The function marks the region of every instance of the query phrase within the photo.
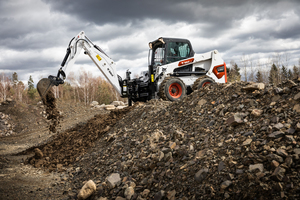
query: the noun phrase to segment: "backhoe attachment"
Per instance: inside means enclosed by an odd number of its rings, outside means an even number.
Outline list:
[[[46,104],[47,102],[47,97],[46,99],[47,94],[52,88],[52,86],[58,86],[59,84],[63,84],[64,82],[65,77],[66,77],[64,72],[61,67],[60,70],[58,72],[57,76],[53,76],[51,75],[47,78],[42,78],[37,84],[37,89],[39,94],[42,99],[43,103]],[[63,78],[60,78],[60,76],[61,74]]]

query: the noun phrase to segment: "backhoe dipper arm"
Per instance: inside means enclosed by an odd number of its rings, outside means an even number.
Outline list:
[[[63,61],[62,62],[60,70],[58,72],[58,78],[61,74],[65,79],[65,75],[62,69],[64,67],[72,67],[81,51],[83,49],[85,54],[89,55],[89,56],[99,69],[120,95],[121,95],[121,90],[120,85],[119,78],[116,72],[116,67],[115,63],[101,48],[96,45],[94,45],[90,39],[85,35],[84,31],[81,31],[78,35],[71,40],[67,49],[67,51]]]

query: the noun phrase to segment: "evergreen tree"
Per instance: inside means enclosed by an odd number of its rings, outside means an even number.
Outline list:
[[[29,97],[29,98],[34,99],[36,91],[34,87],[34,83],[31,74],[28,81],[28,89],[27,93]]]
[[[230,69],[226,72],[228,72],[228,82],[240,81],[241,79],[240,69],[236,63],[234,63],[233,68],[227,68]]]
[[[286,81],[288,78],[288,71],[286,67],[284,66],[282,66],[281,71],[281,81]]]
[[[293,70],[293,79],[297,79],[299,76],[299,68],[294,65]]]
[[[259,70],[256,74],[256,78],[255,76],[256,82],[260,83],[263,82],[263,78],[261,73]]]
[[[277,66],[274,64],[273,64],[269,73],[269,83],[272,84],[277,85],[279,81],[279,75]]]
[[[13,84],[17,84],[18,82],[18,75],[15,71],[12,75],[12,78]]]
[[[291,80],[293,79],[293,74],[290,68],[288,71],[288,79]]]

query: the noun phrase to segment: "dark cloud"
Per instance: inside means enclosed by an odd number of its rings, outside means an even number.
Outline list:
[[[299,40],[300,36],[300,26],[295,26],[295,24],[291,24],[290,26],[284,28],[284,29],[276,31],[276,29],[274,32],[270,32],[270,36],[274,37],[275,38],[285,39],[287,38],[292,39]]]
[[[125,1],[113,0],[108,1],[102,0],[91,0],[79,1],[65,0],[63,1],[43,0],[51,6],[51,12],[59,12],[73,16],[78,20],[82,20],[93,23],[100,26],[107,24],[117,24],[118,26],[128,24],[131,26],[133,31],[144,22],[145,19],[157,19],[168,24],[173,24],[179,22],[184,22],[190,24],[205,24],[201,33],[203,37],[214,37],[221,36],[227,30],[233,27],[237,20],[241,20],[251,15],[255,14],[258,19],[272,19],[277,20],[283,17],[281,14],[283,10],[290,9],[295,11],[299,10],[299,2],[293,1],[267,0],[268,1],[250,0],[246,1],[234,0],[213,1],[209,0],[200,1],[196,0],[187,1],[177,0],[159,0],[143,1],[129,0]],[[116,31],[113,33],[109,33],[111,37],[119,35],[130,34],[131,31],[125,33]],[[282,34],[283,38],[286,34],[277,33],[278,37]],[[106,33],[102,33],[106,39]]]
[[[240,57],[244,54],[256,55],[260,52],[264,55],[270,55],[273,51],[292,51],[293,63],[299,50],[300,16],[300,0],[243,0],[191,0],[187,1],[177,0],[153,0],[149,1],[133,0],[87,0],[83,1],[65,0],[16,0],[14,1],[0,1],[0,48],[0,70],[18,70],[25,74],[31,73],[49,73],[56,72],[65,54],[65,50],[71,38],[84,29],[89,38],[106,51],[118,64],[118,71],[122,72],[129,67],[136,73],[142,69],[147,69],[148,42],[156,39],[161,36],[170,37],[178,37],[190,39],[196,52],[201,53],[216,49],[221,53],[226,62]],[[93,66],[92,62],[81,54],[82,59],[75,63],[80,66]]]
[[[251,4],[247,5],[244,1],[198,1],[166,0],[162,1],[158,0],[144,1],[129,0],[125,1],[114,0],[106,1],[102,0],[98,1],[97,0],[75,1],[68,0],[60,1],[44,0],[50,5],[53,12],[58,12],[67,13],[74,16],[78,19],[82,19],[94,22],[100,25],[111,23],[124,24],[137,21],[134,20],[157,19],[171,23],[182,22],[194,23],[199,21],[207,23],[214,22],[222,24],[228,20],[235,18],[240,18],[249,12]],[[237,13],[235,9],[239,9]]]

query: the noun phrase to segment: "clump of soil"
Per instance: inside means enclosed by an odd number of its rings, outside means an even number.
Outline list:
[[[43,97],[43,102],[46,107],[47,119],[50,120],[49,131],[55,133],[57,132],[56,128],[59,124],[60,122],[60,118],[62,117],[56,106],[56,99],[52,91],[50,90],[49,90],[46,95],[44,99]]]

